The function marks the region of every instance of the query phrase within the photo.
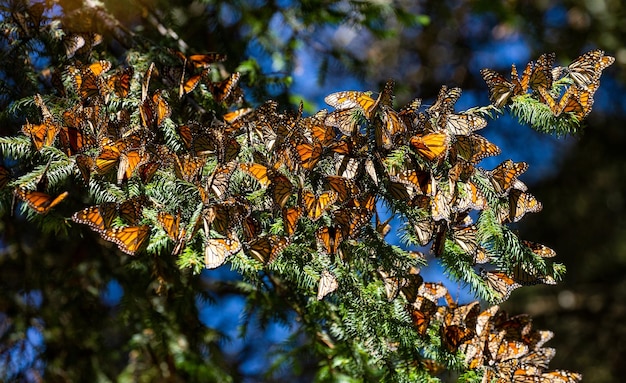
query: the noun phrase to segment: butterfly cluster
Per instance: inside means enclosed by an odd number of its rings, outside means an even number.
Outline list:
[[[209,78],[213,67],[226,59],[220,54],[188,55],[173,53],[175,65],[155,64],[114,69],[105,59],[84,65],[77,61],[65,68],[58,94],[64,98],[61,109],[48,108],[54,103],[37,94],[33,99],[41,116],[38,123],[25,122],[21,131],[35,151],[50,161],[37,169],[38,179],[12,178],[11,168],[0,167],[0,187],[12,187],[15,197],[37,213],[46,214],[66,200],[69,191],[57,193],[61,169],[71,169],[71,177],[86,188],[96,201],[70,215],[72,221],[85,225],[129,255],[166,252],[211,270],[231,261],[259,271],[298,266],[317,286],[316,300],[339,299],[345,284],[355,282],[344,279],[345,269],[359,263],[362,277],[390,301],[406,305],[415,330],[421,337],[437,329],[447,353],[462,351],[470,368],[483,369],[488,382],[491,378],[528,382],[577,382],[581,376],[563,371],[544,372],[555,351],[541,346],[549,339],[548,333],[532,330],[529,320],[497,312],[497,306],[481,313],[478,303],[458,307],[443,285],[424,282],[416,266],[426,262],[421,253],[398,250],[385,241],[395,217],[402,221],[406,242],[430,250],[431,254],[463,273],[452,274],[490,302],[505,301],[514,290],[526,284],[555,284],[560,274],[546,262],[557,254],[547,246],[518,238],[510,225],[543,208],[520,178],[528,169],[527,163],[505,160],[491,170],[479,166],[483,159],[501,154],[499,147],[477,133],[487,125],[488,108],[455,111],[462,90],[443,86],[432,104],[423,108],[419,98],[398,109],[394,108],[394,84],[390,80],[376,97],[371,92],[345,91],[330,94],[324,99],[331,108],[305,117],[301,106],[297,111],[280,110],[276,102],[268,101],[256,108],[244,107],[239,72],[224,76],[216,82]],[[591,58],[582,59],[562,70],[553,69],[554,55],[545,55],[527,66],[520,79],[514,68],[511,82],[488,70],[483,70],[494,105],[501,107],[530,91],[545,98],[555,83],[568,83],[579,101],[581,93],[595,91],[601,72],[613,59],[596,52],[599,66],[586,70]],[[379,221],[381,207],[392,214],[386,222]],[[184,105],[195,109],[195,117],[179,112]],[[439,299],[446,298],[448,306],[438,306]]]
[[[40,152],[44,147],[55,146],[62,151],[87,186],[95,179],[99,181],[112,181],[110,185],[127,185],[131,177],[138,177],[142,183],[149,183],[157,170],[166,171],[173,163],[176,174],[189,182],[202,167],[202,158],[185,154],[177,154],[165,145],[162,129],[172,110],[163,91],[159,89],[150,92],[150,80],[156,71],[153,64],[148,67],[141,81],[141,97],[133,107],[122,107],[112,114],[112,105],[134,105],[128,97],[135,82],[133,66],[119,69],[110,74],[112,66],[109,61],[101,60],[85,66],[77,62],[65,69],[67,88],[57,84],[57,90],[60,95],[74,94],[76,98],[74,103],[56,116],[49,109],[40,94],[33,98],[43,116],[38,124],[25,123],[22,128],[23,134],[29,137],[35,150]],[[143,208],[150,205],[150,200],[143,194],[117,202],[105,202],[87,208],[73,215],[74,221],[86,224],[104,238],[118,245],[121,250],[129,254],[135,254],[146,246],[151,232],[149,225],[140,224]],[[193,55],[187,57],[177,54],[181,62],[180,97],[190,93],[206,75],[211,64],[225,60],[225,56],[217,54]],[[64,199],[69,193],[64,192],[57,196],[47,194],[47,183],[37,182],[35,190],[29,190],[26,184],[15,188],[15,195],[38,213],[45,214]],[[217,103],[229,102],[229,97],[240,97],[241,91],[237,86],[238,74],[218,82],[207,81],[206,85]],[[180,127],[181,142],[191,145],[191,127]],[[2,185],[9,183],[11,175],[9,169],[2,167]],[[198,67],[203,71],[201,75],[192,74]],[[220,143],[211,141],[210,146],[214,149]],[[47,166],[41,175],[41,179],[46,179]]]
[[[492,170],[479,167],[482,159],[501,154],[498,147],[477,133],[488,124],[480,109],[462,112],[454,111],[462,90],[443,86],[434,103],[422,109],[420,98],[399,109],[394,109],[394,84],[390,80],[376,98],[369,92],[347,91],[330,94],[324,100],[333,108],[305,117],[302,111],[281,111],[273,100],[254,108],[231,109],[243,101],[237,72],[216,83],[207,78],[212,66],[226,59],[217,53],[187,56],[177,52],[173,55],[178,65],[150,65],[137,74],[132,66],[113,70],[110,62],[102,60],[86,65],[77,62],[67,67],[64,94],[75,94],[75,103],[54,115],[39,94],[33,98],[41,113],[41,123],[27,123],[21,128],[37,151],[53,145],[62,150],[77,176],[89,187],[102,184],[127,191],[122,199],[117,193],[72,215],[74,221],[85,224],[128,254],[137,254],[159,235],[172,243],[174,255],[201,249],[207,269],[219,267],[235,254],[242,254],[267,266],[293,244],[331,260],[319,275],[318,298],[322,298],[340,286],[332,271],[332,262],[344,262],[346,245],[358,242],[384,243],[384,235],[380,234],[377,209],[384,205],[404,221],[407,234],[417,245],[430,247],[434,256],[464,264],[466,273],[458,276],[493,301],[504,301],[515,288],[528,284],[555,284],[555,275],[544,261],[556,254],[545,246],[520,239],[506,226],[543,207],[519,178],[528,169],[527,163],[506,160]],[[553,55],[542,55],[537,62],[528,65],[521,78],[503,79],[491,70],[483,70],[494,104],[504,105],[514,96],[550,87],[554,80]],[[577,89],[595,89],[601,70],[612,61],[595,50],[582,57],[598,56],[599,67],[588,73],[583,69],[591,58],[579,59],[565,71]],[[46,186],[38,183],[35,191],[19,184],[14,194],[39,213],[45,214],[68,195],[47,195]],[[201,93],[212,99],[214,111],[197,119],[181,121],[171,108],[190,98],[201,83]],[[156,187],[187,190],[184,203],[149,192]],[[488,225],[500,227],[501,238],[482,234]],[[3,168],[4,184],[8,183],[9,171]],[[168,93],[168,84],[178,90]]]
[[[414,294],[405,295],[409,302],[407,308],[417,332],[425,336],[430,326],[438,331],[442,340],[442,347],[451,353],[462,352],[468,369],[482,370],[483,374],[482,382],[488,383],[493,381],[504,382],[555,383],[573,383],[581,381],[582,374],[561,370],[547,371],[549,363],[556,353],[556,349],[543,346],[555,335],[550,331],[533,329],[531,316],[524,315],[510,316],[496,305],[482,311],[479,302],[475,301],[464,305],[457,305],[443,284],[436,283],[422,283]],[[446,367],[428,359],[423,359],[422,364],[434,375],[440,375]],[[385,283],[397,286],[394,279],[385,278]],[[407,294],[410,283],[403,286],[402,293]],[[437,304],[442,298],[447,304]]]
[[[499,109],[513,101],[513,98],[526,95],[530,92],[542,103],[548,106],[555,118],[565,114],[572,116],[578,120],[584,119],[590,112],[594,102],[593,97],[600,84],[600,77],[603,70],[614,63],[614,57],[604,55],[604,51],[597,49],[583,54],[566,67],[554,66],[555,58],[554,53],[541,55],[536,61],[528,64],[520,77],[515,66],[512,66],[510,81],[492,69],[482,69],[481,74],[489,87],[491,103]]]

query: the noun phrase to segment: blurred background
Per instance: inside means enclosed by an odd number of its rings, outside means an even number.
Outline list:
[[[462,87],[463,93],[456,110],[489,104],[487,88],[478,71],[486,66],[508,75],[512,63],[519,68],[546,52],[556,52],[557,64],[566,65],[586,51],[599,47],[617,59],[604,73],[594,106],[579,137],[556,137],[539,134],[505,116],[492,120],[482,134],[502,148],[503,154],[480,164],[489,170],[507,158],[530,163],[529,171],[521,177],[544,206],[542,213],[528,215],[516,228],[523,238],[546,244],[557,251],[556,261],[567,265],[565,280],[557,286],[537,286],[518,289],[502,307],[512,314],[530,313],[536,328],[554,330],[555,336],[548,345],[558,350],[550,366],[582,372],[586,383],[619,382],[626,373],[626,214],[626,117],[625,76],[626,58],[626,4],[618,0],[462,1],[385,1],[367,2],[310,0],[301,2],[283,1],[136,0],[125,2],[110,0],[101,5],[128,30],[155,41],[168,37],[174,47],[190,53],[218,52],[228,54],[227,69],[249,68],[242,80],[252,105],[270,97],[295,108],[302,98],[309,113],[325,107],[322,97],[337,90],[379,90],[389,77],[397,81],[396,102],[399,107],[417,96],[431,104],[441,85]],[[0,251],[0,317],[6,363],[0,360],[0,370],[27,381],[34,381],[42,367],[36,355],[46,355],[62,365],[83,363],[86,355],[110,352],[109,364],[125,369],[126,377],[132,380],[133,369],[151,360],[134,360],[128,349],[121,353],[115,348],[133,338],[135,349],[150,350],[151,328],[160,322],[187,323],[191,330],[202,323],[212,328],[196,341],[206,344],[206,353],[220,354],[221,366],[237,381],[309,381],[314,371],[315,359],[302,361],[297,369],[267,374],[273,363],[271,350],[279,350],[299,341],[293,318],[274,318],[269,321],[241,317],[244,298],[219,284],[238,277],[223,268],[203,273],[203,278],[180,288],[198,291],[192,301],[166,296],[165,303],[184,306],[185,319],[170,317],[151,304],[149,271],[135,265],[126,273],[128,280],[110,277],[122,266],[117,260],[106,261],[110,248],[104,248],[102,257],[93,256],[97,235],[60,242],[51,235],[41,237],[24,223],[6,216],[2,217],[3,247]],[[127,47],[110,37],[110,24],[95,25],[105,37],[105,43],[123,60]],[[79,0],[54,1],[54,11],[67,15],[86,6]],[[32,88],[3,89],[2,108],[14,100],[34,93]],[[421,271],[427,281],[446,280],[435,263]],[[237,340],[241,322],[258,320],[257,331]],[[155,315],[147,317],[122,309],[129,300]],[[447,285],[460,300],[470,300],[462,286]],[[56,340],[41,344],[41,333],[60,330]],[[1,1],[5,10],[21,2]],[[17,68],[3,68],[3,74],[10,77]],[[6,127],[0,127],[2,135],[15,134]],[[77,345],[72,352],[62,347],[68,343]],[[6,338],[21,331],[22,339]],[[58,317],[41,324],[41,317],[52,318]]]

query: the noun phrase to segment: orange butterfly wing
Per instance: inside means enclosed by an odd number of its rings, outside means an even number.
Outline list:
[[[283,210],[283,218],[285,230],[290,237],[295,233],[299,220],[302,215],[302,208],[298,206],[294,206],[296,207],[291,207]]]
[[[76,222],[88,225],[94,230],[98,232],[102,232],[107,229],[109,229],[116,215],[117,208],[115,203],[109,202],[94,206],[91,206],[76,213],[72,216],[72,220]]]
[[[64,192],[57,196],[53,197],[43,192],[26,190],[22,188],[16,188],[15,191],[16,196],[25,202],[31,208],[40,214],[45,214],[51,209],[62,201],[68,196],[69,192]]]
[[[33,144],[38,151],[43,147],[52,145],[56,136],[60,130],[60,126],[56,124],[51,120],[46,120],[41,124],[35,125],[28,123],[22,126],[22,132],[31,138]]]
[[[271,181],[268,175],[268,170],[266,166],[254,163],[249,164],[240,164],[240,168],[247,173],[256,179],[263,187],[267,187]]]
[[[311,220],[315,221],[319,219],[327,209],[331,205],[337,200],[338,196],[336,192],[332,191],[328,191],[323,193],[316,197],[314,193],[308,190],[303,190],[301,194],[302,200],[304,204],[305,209],[308,216]]]
[[[213,269],[222,265],[230,255],[237,253],[241,248],[241,244],[237,239],[229,238],[220,238],[216,239],[207,239],[205,245],[205,267],[208,269]]]
[[[340,110],[344,109],[359,108],[363,111],[366,118],[370,119],[378,105],[378,100],[375,100],[365,93],[357,91],[344,91],[333,93],[325,97],[325,101],[327,104]]]
[[[432,161],[439,158],[445,154],[448,148],[448,134],[441,132],[440,132],[423,135],[413,136],[410,141],[411,144],[418,154],[430,161]]]
[[[115,243],[120,250],[130,255],[134,255],[146,245],[150,234],[150,227],[146,225],[140,226],[131,226],[108,229],[101,232],[101,236],[106,240]]]

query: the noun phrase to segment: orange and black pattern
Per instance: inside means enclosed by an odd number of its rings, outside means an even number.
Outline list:
[[[506,300],[515,289],[528,284],[553,284],[557,281],[546,260],[556,255],[549,247],[519,238],[508,226],[543,208],[520,179],[528,168],[527,163],[505,160],[491,170],[480,167],[483,159],[500,155],[500,148],[479,134],[487,127],[487,113],[479,110],[455,111],[462,89],[443,87],[432,104],[422,108],[419,98],[396,110],[391,80],[378,92],[343,91],[330,94],[325,100],[333,110],[305,116],[302,110],[283,111],[271,100],[255,108],[246,107],[240,83],[246,80],[240,72],[214,77],[210,68],[226,58],[216,53],[189,55],[174,53],[174,65],[125,66],[117,68],[104,59],[90,64],[72,63],[64,72],[67,88],[57,90],[75,102],[54,113],[45,106],[53,102],[37,94],[34,99],[42,118],[24,124],[21,131],[37,152],[44,153],[53,145],[64,158],[39,168],[39,180],[11,179],[11,170],[2,166],[0,185],[11,188],[23,207],[44,215],[62,206],[69,194],[49,186],[47,173],[58,175],[62,166],[70,167],[79,185],[91,189],[108,187],[115,192],[72,215],[72,220],[85,225],[129,255],[138,255],[155,244],[171,247],[173,256],[194,252],[202,255],[204,267],[211,269],[245,258],[259,268],[270,267],[278,260],[291,258],[295,248],[305,249],[297,261],[307,267],[319,259],[329,260],[322,269],[318,263],[312,277],[319,281],[317,299],[330,299],[342,291],[341,275],[327,265],[349,263],[354,244],[389,247],[384,238],[396,215],[403,218],[409,239],[445,260],[457,255],[470,275],[458,277],[487,293],[483,297],[495,303]],[[542,333],[529,328],[515,329],[517,322],[496,311],[479,312],[478,305],[456,306],[443,285],[422,282],[419,270],[392,270],[378,265],[379,256],[373,253],[366,260],[377,265],[371,278],[379,282],[389,300],[406,299],[417,333],[424,335],[437,324],[446,352],[464,351],[469,367],[484,370],[485,379],[556,382],[579,380],[579,375],[562,371],[544,371],[553,353],[543,346]],[[598,50],[587,53],[566,68],[554,67],[555,55],[547,54],[526,66],[521,76],[513,66],[510,80],[488,68],[481,71],[489,89],[492,104],[501,109],[516,97],[529,96],[546,105],[554,116],[571,115],[581,120],[591,111],[601,72],[615,60]],[[498,226],[522,256],[506,256],[496,240],[480,235],[485,219]],[[168,187],[185,192],[186,202],[174,206],[151,190]],[[198,112],[191,119],[178,112],[181,105],[195,105]],[[393,216],[382,225],[378,209],[388,205]],[[444,297],[448,306],[437,305]]]

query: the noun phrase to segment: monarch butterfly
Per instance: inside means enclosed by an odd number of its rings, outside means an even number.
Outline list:
[[[487,120],[479,116],[470,114],[449,114],[441,117],[445,123],[444,127],[448,133],[456,136],[459,135],[468,135],[487,126]]]
[[[359,118],[358,114],[355,109],[349,108],[351,109],[343,109],[335,110],[327,114],[325,118],[325,125],[332,127],[336,127],[339,131],[345,135],[349,136],[356,135],[359,129]]]
[[[103,73],[107,72],[111,69],[112,65],[109,61],[105,60],[100,60],[91,64],[85,68],[85,71],[89,71],[94,74],[94,75],[99,76]]]
[[[62,201],[70,194],[66,191],[55,197],[49,195],[43,192],[37,191],[30,191],[25,189],[21,187],[15,188],[15,195],[22,200],[31,208],[39,214],[46,214],[51,209]]]
[[[542,204],[533,196],[529,193],[516,189],[512,189],[509,193],[509,208],[506,210],[500,210],[499,216],[502,223],[511,222],[518,222],[526,213],[530,212],[532,213],[542,211]]]
[[[220,103],[224,101],[230,97],[234,92],[240,78],[240,72],[236,72],[232,74],[231,73],[230,77],[220,82],[213,82],[209,83],[209,89],[215,98],[216,102]]]
[[[149,64],[149,66],[144,75],[142,81],[142,90],[141,101],[144,102],[148,97],[149,85],[151,78],[152,73],[154,70],[155,66],[153,62]]]
[[[452,238],[459,247],[469,255],[471,255],[474,263],[477,264],[482,264],[488,262],[489,258],[484,248],[479,243],[476,237],[477,228],[473,225],[462,228],[456,228],[451,231]]]
[[[237,238],[210,238],[205,241],[205,267],[208,269],[214,269],[222,265],[228,257],[240,251],[241,249],[241,244]]]
[[[415,327],[417,328],[417,332],[421,335],[425,335],[431,320],[434,316],[437,311],[437,307],[436,303],[427,298],[421,296],[417,296],[415,301],[411,303],[409,307],[410,313],[411,318]]]
[[[89,101],[103,97],[109,91],[106,82],[98,75],[106,71],[106,66],[98,62],[86,68],[82,71],[74,67],[69,68],[69,73],[73,82],[74,87],[79,96],[85,101]],[[108,63],[110,69],[110,62],[109,64]]]
[[[498,108],[504,107],[515,94],[515,84],[507,80],[497,72],[491,69],[485,68],[480,70],[481,75],[488,86],[490,100],[493,105]]]
[[[159,212],[157,215],[157,220],[165,231],[168,236],[175,244],[175,246],[172,252],[172,255],[176,255],[179,254],[183,247],[185,242],[186,230],[180,226],[181,215],[180,212],[175,217],[167,212]]]
[[[415,234],[416,234],[418,245],[424,246],[428,244],[431,240],[433,236],[435,227],[434,222],[431,218],[423,218],[413,222],[412,225]]]
[[[410,143],[419,155],[430,161],[437,159],[444,155],[447,151],[448,147],[448,135],[444,132],[437,132],[423,135],[418,135],[414,136],[410,139]]]
[[[81,130],[73,127],[68,127],[64,126],[60,127],[59,136],[62,146],[66,148],[69,155],[72,155],[81,152],[83,152],[96,146],[97,142],[94,136],[90,134],[87,134]]]
[[[340,244],[343,242],[344,238],[342,230],[336,226],[323,226],[318,229],[315,234],[318,242],[321,245],[322,249],[326,254],[333,255],[337,254]]]
[[[511,188],[515,187],[519,189],[523,185],[516,179],[528,169],[528,164],[525,162],[514,163],[512,160],[508,159],[489,172],[488,176],[493,186],[496,193],[503,195],[507,193]]]
[[[147,153],[140,149],[136,149],[136,150],[121,152],[120,157],[118,168],[117,180],[118,184],[128,180],[132,175],[137,167],[148,161],[150,157]]]
[[[417,295],[425,298],[434,302],[436,302],[440,299],[445,297],[448,302],[448,300],[453,301],[449,296],[449,293],[447,289],[442,283],[437,283],[427,282],[421,284],[418,288]]]
[[[334,143],[337,135],[332,125],[325,124],[324,121],[328,114],[326,110],[322,110],[315,115],[301,119],[301,124],[308,135],[310,135],[311,140],[320,142],[322,146],[329,146]]]
[[[253,115],[252,121],[254,128],[254,133],[260,138],[270,152],[276,146],[276,142],[279,134],[274,129],[274,125],[271,116],[275,116],[277,113],[276,109],[277,107],[277,103],[270,100],[258,107]],[[285,137],[284,136],[281,131],[281,137]]]
[[[409,103],[402,107],[398,113],[400,118],[404,121],[405,125],[413,131],[419,130],[417,126],[419,122],[416,125],[416,122],[419,118],[418,119],[419,111],[420,106],[421,108],[422,101],[420,98],[416,98]]]
[[[377,187],[379,184],[379,180],[377,172],[373,162],[370,158],[366,158],[364,164],[364,168],[366,172],[370,178],[374,183]]]
[[[382,278],[383,283],[386,295],[389,302],[393,301],[398,295],[401,289],[401,288],[405,287],[408,282],[407,279],[397,275],[389,273],[382,269],[379,269],[378,272]]]
[[[326,178],[329,188],[337,193],[338,198],[337,198],[339,202],[343,202],[354,196],[359,195],[360,191],[356,184],[353,180],[343,177],[339,176],[327,176]]]
[[[153,126],[160,127],[166,119],[170,117],[172,109],[162,95],[162,91],[158,90],[153,94],[152,98],[145,98],[140,105],[140,116],[144,127],[148,128],[152,128]]]
[[[345,155],[335,154],[334,157],[335,170],[335,174],[342,177],[353,180],[360,174],[361,166],[361,161],[357,158],[352,157]]]
[[[542,244],[525,240],[522,240],[522,244],[527,247],[535,254],[543,258],[551,258],[556,256],[556,252],[552,249]]]
[[[382,124],[375,124],[375,140],[377,147],[381,147],[385,149],[392,149],[394,142],[394,140],[397,136],[406,132],[407,128],[396,112],[388,106],[382,106]]]
[[[250,115],[255,110],[252,108],[242,108],[234,111],[229,112],[223,115],[223,120],[229,124],[234,124],[242,119],[246,116]]]
[[[504,339],[506,340],[501,341],[497,347],[497,352],[491,355],[492,360],[497,361],[517,360],[524,356],[528,354],[530,348],[525,344],[516,340],[508,340]]]
[[[86,185],[89,183],[91,172],[94,167],[94,161],[90,156],[80,154],[75,157],[76,164],[80,173]]]
[[[194,67],[199,68],[208,68],[212,64],[218,62],[222,62],[228,59],[226,55],[214,52],[203,54],[194,54],[187,57],[187,61],[191,63]]]
[[[604,56],[604,50],[597,49],[585,53],[572,62],[566,69],[568,75],[577,87],[583,89],[587,89],[589,85],[595,83],[599,78],[603,70],[614,63],[614,57],[608,56]]]
[[[454,88],[449,88],[445,85],[440,88],[437,99],[426,111],[428,115],[434,116],[453,114],[455,104],[460,97],[462,93],[461,89],[456,87]]]
[[[303,202],[305,210],[309,218],[314,221],[318,220],[327,209],[337,200],[338,196],[337,192],[331,191],[327,191],[317,196],[313,192],[309,190],[302,190],[301,193],[302,202]]]
[[[209,72],[209,69],[205,69],[199,74],[194,75],[185,80],[184,82],[182,77],[179,86],[179,98],[187,94],[192,92],[198,85],[202,79],[206,77]]]
[[[423,284],[423,278],[419,274],[420,270],[412,266],[408,271],[409,272],[404,274],[403,279],[402,286],[400,287],[402,295],[406,298],[408,302],[415,302],[418,298],[419,287]],[[409,252],[410,255],[417,254],[423,258],[423,254],[416,252]]]
[[[552,87],[553,82],[552,69],[555,59],[555,53],[543,53],[537,60],[534,66],[531,74],[529,80],[529,85],[531,89],[536,90],[543,87],[549,89]]]
[[[556,350],[553,348],[549,348],[539,348],[529,352],[528,354],[524,355],[520,358],[520,363],[524,365],[530,365],[535,366],[541,369],[547,369],[550,362],[556,354]]]
[[[545,102],[552,111],[554,116],[557,117],[564,113],[571,113],[578,119],[584,118],[590,112],[594,102],[592,95],[598,85],[592,83],[584,90],[579,91],[576,87],[569,87],[558,102],[553,97],[548,91],[543,88],[539,88],[539,92]]]
[[[197,155],[211,154],[214,150],[214,146],[211,141],[211,138],[207,130],[199,124],[194,122],[177,126],[177,131],[186,149]]]
[[[1,165],[0,166],[0,189],[4,188],[9,182],[11,177],[9,176],[11,175],[9,169]]]
[[[431,176],[430,172],[426,171],[418,170],[412,170],[406,170],[401,172],[396,175],[390,175],[389,179],[393,182],[398,182],[412,187],[415,189],[415,193],[418,194],[432,195],[434,190],[433,183],[434,181]]]
[[[501,152],[499,147],[481,136],[479,135],[474,134],[467,136],[457,136],[452,146],[451,150],[454,156],[458,157],[470,163],[474,164],[487,157],[499,155]]]
[[[273,199],[274,203],[282,209],[288,201],[292,194],[293,189],[293,185],[289,179],[285,176],[281,174],[276,174],[272,179],[270,187],[268,189]]]
[[[371,98],[367,93],[358,91],[342,91],[340,92],[332,93],[325,97],[325,102],[329,105],[339,110],[358,108],[363,111],[366,118],[370,120],[378,105],[378,101]]]
[[[423,279],[419,274],[419,269],[411,268],[406,274],[402,275],[396,271],[387,272],[382,269],[378,269],[378,273],[381,275],[385,291],[387,298],[390,302],[396,298],[401,291],[409,302],[414,302],[417,296],[416,293],[418,287],[423,283]]]
[[[146,204],[148,200],[145,196],[140,196],[138,197],[130,198],[123,202],[118,205],[117,207],[120,218],[121,218],[129,224],[133,225],[137,223],[141,217],[143,210],[144,205]]]
[[[249,216],[251,211],[249,204],[245,199],[238,199],[230,197],[222,202],[213,204],[206,208],[202,217],[206,228],[211,224],[212,229],[225,236],[230,236],[233,227],[241,223],[241,221]]]
[[[515,86],[514,91],[514,95],[521,95],[526,94],[530,86],[530,82],[533,71],[533,63],[531,62],[526,65],[521,77],[519,77],[516,66],[512,64],[511,73],[511,81]]]
[[[386,184],[386,188],[391,197],[396,200],[409,202],[413,200],[419,194],[419,190],[412,183],[408,182],[400,181],[396,176],[391,176],[389,180]]]
[[[98,156],[95,160],[95,167],[99,174],[103,174],[108,173],[118,162],[121,155],[121,151],[126,149],[127,145],[124,140],[114,142],[107,138],[104,138],[101,143],[102,150]]]
[[[545,275],[537,275],[536,273],[528,271],[526,267],[521,264],[517,264],[513,270],[511,277],[518,283],[522,285],[529,285],[544,284],[553,285],[557,283],[551,276]]]
[[[162,166],[163,162],[159,159],[155,160],[151,160],[141,163],[137,167],[137,171],[142,182],[145,184],[149,183],[152,178],[158,169],[159,170]]]
[[[101,143],[102,150],[95,160],[95,166],[98,173],[103,174],[107,173],[118,163],[118,168],[117,179],[119,183],[130,178],[136,167],[150,158],[141,147],[141,138],[134,136],[130,136],[123,139],[113,142],[109,138],[104,138]]]
[[[267,187],[271,194],[276,204],[283,208],[291,195],[293,189],[293,185],[286,176],[274,171],[273,169],[269,169],[263,165],[256,163],[249,164],[240,164],[240,168],[258,181],[263,187]]]
[[[372,212],[364,207],[357,207],[351,208],[345,207],[335,211],[333,214],[334,218],[334,222],[338,224],[344,238],[348,238],[355,237],[356,235],[363,226],[369,222],[372,216]]]
[[[554,337],[554,332],[547,330],[541,330],[537,331],[533,331],[532,333],[526,335],[524,339],[529,345],[535,349],[540,349],[543,345]]]
[[[358,207],[367,209],[371,213],[373,213],[376,207],[376,196],[370,193],[366,193],[360,198],[354,198],[348,201],[346,207]]]
[[[248,164],[241,164],[239,165],[242,170],[250,175],[256,179],[263,187],[267,187],[271,183],[271,179],[268,173],[270,172],[266,166],[256,163],[252,163]]]
[[[458,325],[450,325],[448,326],[442,326],[442,340],[444,345],[448,351],[453,353],[457,351],[457,350],[460,345],[474,337],[474,333],[471,329]]]
[[[333,292],[338,288],[338,283],[336,278],[331,272],[327,270],[323,270],[320,276],[320,279],[318,285],[317,300],[322,300],[324,297]]]
[[[283,208],[283,219],[285,230],[290,238],[294,234],[298,224],[299,220],[302,215],[302,208],[298,206],[288,208],[287,209]]]
[[[473,338],[460,345],[458,349],[465,357],[465,362],[469,369],[476,369],[483,365],[484,361],[484,347],[485,341],[484,337],[474,336]]]
[[[100,233],[107,229],[111,228],[112,223],[117,213],[117,204],[113,202],[106,202],[95,206],[91,206],[73,214],[72,216],[72,220],[78,223],[85,224],[94,230]]]
[[[65,50],[67,58],[70,59],[77,53],[89,52],[95,46],[101,43],[103,39],[101,35],[97,33],[81,33],[77,34],[72,34],[63,39],[63,43]]]
[[[186,233],[184,229],[181,230],[180,224],[181,216],[180,212],[175,216],[172,215],[166,212],[161,211],[157,215],[157,220],[165,231],[169,238],[175,241],[179,241],[181,237]]]
[[[438,221],[443,220],[449,222],[451,218],[452,212],[452,208],[451,204],[454,196],[448,191],[439,188],[431,200],[431,216],[434,221]]]
[[[470,181],[466,182],[461,182],[456,184],[457,188],[457,193],[454,202],[453,211],[459,213],[463,213],[473,209],[476,210],[483,210],[488,206],[487,199],[477,186],[473,182]]]
[[[251,256],[260,262],[264,264],[272,263],[278,256],[289,244],[287,237],[272,236],[260,237],[255,239],[248,243],[247,248]]]
[[[134,255],[142,249],[147,243],[150,233],[150,227],[146,225],[140,226],[130,226],[107,229],[100,232],[103,239],[115,243],[121,251],[130,255]]]
[[[26,124],[22,126],[22,132],[26,135],[30,137],[33,144],[38,152],[43,147],[52,145],[61,127],[55,123],[51,120],[45,120],[42,124],[34,125],[27,122]]]
[[[187,182],[194,183],[198,182],[200,179],[202,171],[206,161],[205,158],[200,157],[196,157],[189,154],[178,156],[180,155],[174,155],[175,162],[174,163],[174,169],[175,173],[178,178]]]
[[[553,370],[555,371],[546,372],[541,374],[540,378],[550,383],[574,383],[582,381],[582,374],[568,371],[564,370]]]
[[[453,325],[461,325],[470,328],[474,331],[475,329],[477,319],[480,312],[480,303],[477,301],[470,302],[472,303],[454,307],[449,307],[446,311],[444,315],[444,324],[448,326]]]
[[[134,68],[132,66],[126,68],[119,72],[111,76],[108,80],[108,87],[113,90],[116,95],[121,98],[126,98],[130,91],[131,83],[134,72]]]
[[[313,142],[314,143],[302,142],[294,145],[299,158],[298,164],[302,166],[306,170],[312,170],[322,157],[323,147],[321,143],[317,141]]]
[[[504,338],[510,340],[521,341],[526,344],[531,345],[525,340],[526,336],[532,332],[532,318],[528,315],[518,315],[510,317],[503,312],[494,318],[493,322],[494,330],[500,333],[504,333]]]
[[[499,271],[484,271],[483,269],[482,275],[485,282],[488,287],[496,294],[496,298],[501,302],[508,299],[512,291],[522,286],[522,285],[517,282],[510,277],[506,273]]]

